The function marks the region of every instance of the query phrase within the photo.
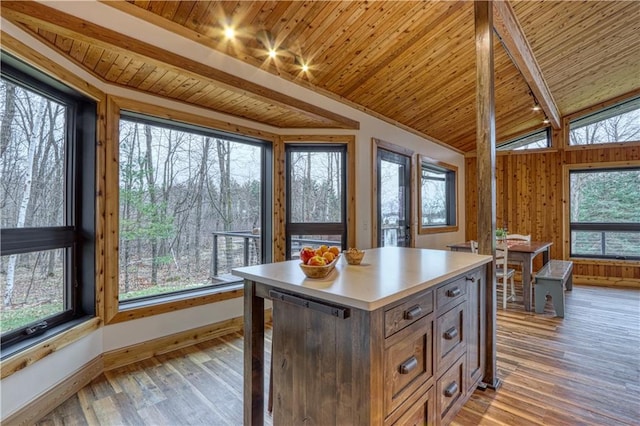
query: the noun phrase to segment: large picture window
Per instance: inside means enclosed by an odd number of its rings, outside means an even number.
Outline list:
[[[640,166],[636,167],[599,169],[575,169],[569,171],[570,205],[571,256],[622,259],[640,259]]]
[[[624,142],[640,142],[640,98],[636,98],[571,121],[569,125],[569,145],[583,145],[600,144]]]
[[[119,229],[119,299],[121,304],[147,302],[153,299],[238,281],[231,273],[231,268],[262,263],[270,259],[270,232],[267,226],[271,202],[265,198],[270,195],[270,149],[264,141],[122,111],[120,124]]]
[[[419,180],[420,184],[419,195],[420,220],[419,233],[449,232],[457,230],[457,198],[456,194],[457,176],[457,167],[420,156],[420,173]]]
[[[0,287],[2,291],[2,358],[66,329],[95,313],[94,239],[95,229],[95,175],[96,105],[71,89],[3,52],[0,85],[0,160],[1,272]]]

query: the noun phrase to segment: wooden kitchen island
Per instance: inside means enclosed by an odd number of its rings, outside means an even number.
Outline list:
[[[235,269],[233,273],[245,279],[244,420],[246,425],[264,424],[264,299],[271,299],[273,304],[272,364],[273,368],[273,425],[336,425],[445,424],[449,422],[483,379],[491,385],[497,382],[495,375],[495,289],[490,268],[491,256],[436,250],[389,247],[367,250],[362,265],[349,265],[342,259],[325,279],[306,279],[297,260]]]

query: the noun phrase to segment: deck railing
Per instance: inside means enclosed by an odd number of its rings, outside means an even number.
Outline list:
[[[261,234],[250,231],[217,231],[212,233],[213,243],[210,270],[210,279],[217,279],[223,274],[229,274],[234,267],[256,265],[261,263]],[[297,254],[303,246],[335,245],[336,241],[320,239],[298,238],[292,238],[291,245],[291,257],[295,260]]]

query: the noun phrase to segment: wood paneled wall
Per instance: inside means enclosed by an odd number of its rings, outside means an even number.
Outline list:
[[[496,168],[497,200],[496,227],[506,226],[511,233],[531,234],[533,240],[554,242],[551,248],[551,258],[564,259],[563,248],[564,244],[563,237],[565,225],[563,215],[563,187],[564,181],[563,166],[569,164],[593,164],[640,160],[640,144],[633,143],[628,146],[619,146],[578,149],[573,148],[532,153],[512,153],[497,156]],[[597,281],[607,284],[619,283],[624,280],[640,280],[640,262],[628,262],[593,260],[574,260],[574,274],[587,277],[598,277]],[[466,158],[465,188],[466,206],[466,239],[477,239],[477,170],[475,157]]]

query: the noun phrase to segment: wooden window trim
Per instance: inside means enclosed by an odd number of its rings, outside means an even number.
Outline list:
[[[459,204],[459,195],[460,189],[458,185],[459,181],[458,176],[458,167],[423,155],[418,155],[418,162],[416,182],[417,202],[417,227],[419,236],[420,235],[452,232],[456,232],[459,230],[460,211]],[[455,225],[429,226],[428,227],[422,226],[422,213],[421,209],[422,203],[422,168],[424,164],[431,164],[448,170],[454,173],[455,179],[454,177],[455,198],[454,202],[455,206]]]
[[[99,328],[102,322],[100,318],[94,317],[75,326],[35,345],[3,360],[0,363],[0,379],[4,379],[9,376],[33,364],[51,354],[58,351],[72,343],[91,333]]]

